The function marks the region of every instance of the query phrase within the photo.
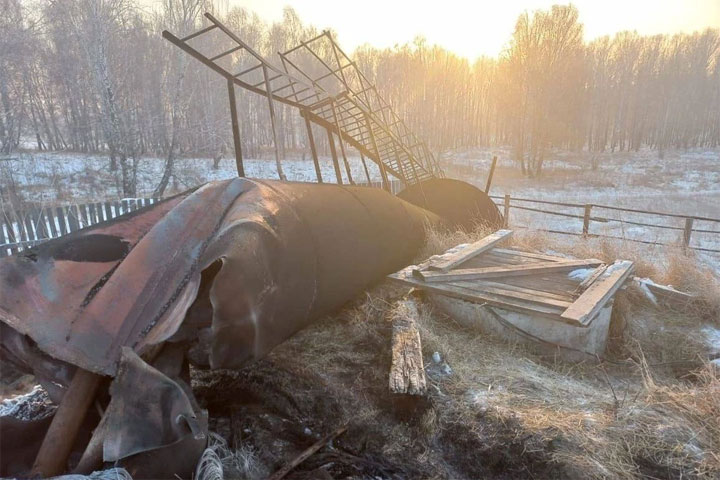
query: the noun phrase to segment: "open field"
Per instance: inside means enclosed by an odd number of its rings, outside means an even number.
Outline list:
[[[490,193],[496,195],[510,194],[514,197],[582,204],[588,203],[678,214],[720,218],[720,152],[704,150],[666,153],[662,160],[655,151],[608,153],[595,155],[597,169],[592,168],[592,155],[587,153],[555,152],[548,157],[543,176],[537,180],[523,177],[518,168],[511,160],[511,150],[499,148],[467,151],[449,157],[447,172],[449,176],[461,177],[484,188],[492,157],[496,155],[499,159]],[[620,222],[592,222],[590,233],[643,241],[672,244],[679,243],[682,238],[682,230],[651,228],[623,222],[640,222],[682,228],[684,223],[683,218],[673,219],[594,208],[592,216],[616,219]],[[541,213],[511,209],[510,224],[514,226],[582,233],[582,219],[548,215]],[[694,232],[691,245],[720,250],[720,234]],[[699,260],[720,272],[720,253],[698,253]],[[643,250],[648,255],[664,262],[664,247],[634,244],[634,248]],[[695,222],[694,229],[720,231],[720,224],[712,222]],[[583,209],[552,206],[549,210],[569,214],[583,216]],[[557,242],[578,242],[577,238],[556,235]],[[544,209],[537,205],[512,202],[512,204]]]
[[[460,178],[484,188],[493,154],[499,159],[490,194],[496,195],[510,194],[515,197],[583,204],[587,203],[720,218],[720,151],[670,151],[661,160],[655,151],[607,153],[595,155],[598,169],[592,170],[592,156],[586,152],[550,152],[542,178],[525,178],[513,162],[510,148],[477,148],[443,155],[443,164],[449,177]],[[110,172],[106,156],[27,152],[0,158],[0,187],[5,194],[4,199],[12,202],[77,203],[119,198],[119,172]],[[214,169],[212,159],[178,159],[175,165],[175,174],[165,194],[172,194],[208,181],[236,176],[234,160],[225,158]],[[592,222],[591,233],[662,243],[676,243],[682,238],[682,230],[656,229],[619,222],[602,223]],[[581,232],[583,220],[512,209],[510,217],[511,226]],[[142,158],[137,167],[138,196],[150,196],[161,177],[164,161],[157,158]],[[283,168],[290,181],[315,181],[315,171],[309,155],[296,155],[283,161]],[[643,215],[595,209],[592,216],[613,218],[627,222],[647,222],[679,228],[683,226],[683,219],[650,218]],[[247,176],[258,178],[278,178],[274,160],[269,158],[244,160]],[[720,234],[694,232],[692,244],[720,250]],[[367,181],[359,156],[349,156],[351,171],[355,181]],[[335,182],[335,175],[330,157],[320,157],[321,171],[325,181]],[[720,271],[720,254],[698,253],[701,261]],[[694,229],[720,231],[719,223],[696,222]],[[553,211],[582,216],[582,210],[553,206]],[[373,162],[367,161],[372,181],[380,180],[379,171]],[[657,247],[643,247],[651,255],[657,255]],[[558,241],[577,241],[560,237]]]

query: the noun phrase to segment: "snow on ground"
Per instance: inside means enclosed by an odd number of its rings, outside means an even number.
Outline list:
[[[0,404],[0,416],[8,416],[27,421],[45,418],[53,413],[55,409],[47,393],[41,386],[37,385],[29,393],[4,400]]]
[[[597,170],[591,168],[591,153],[550,152],[544,166],[543,177],[534,179],[523,177],[508,148],[472,149],[446,157],[445,161],[447,176],[465,179],[484,188],[493,155],[499,159],[490,194],[500,196],[509,194],[513,197],[569,203],[603,205],[720,219],[720,150],[696,150],[667,152],[661,160],[655,150],[643,149],[638,152],[625,152],[596,154]],[[589,233],[650,242],[679,244],[683,235],[684,219],[633,213],[593,207],[591,216],[599,221],[591,221]],[[552,216],[544,213],[511,208],[510,225],[582,233],[583,208],[546,205],[512,201],[512,205],[564,213],[575,217]],[[720,232],[720,222],[694,221],[694,231],[691,238],[691,246],[720,250]],[[720,274],[720,253],[698,253],[699,257]],[[632,222],[659,225],[658,229],[637,225]],[[656,247],[647,246],[649,254],[657,253]]]
[[[463,179],[484,188],[492,157],[496,154],[499,160],[490,194],[569,203],[618,206],[672,213],[720,218],[720,150],[667,151],[662,159],[652,150],[595,154],[560,151],[548,152],[542,178],[525,178],[514,163],[509,147],[469,149],[443,154],[442,161],[448,177]],[[25,201],[48,203],[78,203],[120,198],[120,171],[110,172],[108,156],[26,151],[0,158],[0,188]],[[629,213],[593,207],[590,233],[661,243],[678,243],[682,238],[684,219]],[[167,195],[213,180],[231,178],[236,175],[234,159],[223,159],[215,170],[209,158],[177,159]],[[527,207],[565,213],[574,217],[549,216],[543,213],[511,209],[510,225],[581,233],[583,208],[513,202]],[[164,160],[160,158],[142,158],[137,167],[138,197],[150,196],[162,175]],[[283,160],[282,165],[288,179],[294,181],[315,181],[315,170],[310,157],[297,155]],[[691,245],[720,250],[720,233],[720,223],[696,221],[692,228],[708,232],[693,231]],[[247,177],[278,179],[274,158],[244,160]],[[359,183],[367,180],[359,157],[350,155],[349,160],[353,177]],[[336,181],[331,159],[323,156],[320,161],[323,178],[328,182]],[[699,256],[720,272],[720,254],[708,253]],[[372,181],[380,181],[379,169],[369,160],[367,164]],[[632,223],[649,223],[668,228],[650,228]],[[342,178],[347,181],[341,159]],[[591,169],[594,159],[598,169]]]
[[[108,156],[67,153],[40,153],[26,152],[0,158],[0,187],[4,190],[17,191],[23,201],[47,203],[77,203],[116,198],[120,198],[120,171],[110,172]],[[175,175],[167,193],[174,193],[213,180],[232,178],[238,175],[234,159],[221,159],[217,169],[213,168],[213,159],[197,158],[177,159],[174,166]],[[138,197],[150,196],[161,178],[165,160],[158,158],[143,158],[138,162],[137,173]],[[316,182],[316,175],[313,163],[310,159],[290,158],[282,161],[282,168],[289,181]],[[245,175],[251,178],[279,179],[275,161],[270,159],[244,159]],[[367,181],[364,168],[359,157],[348,157],[353,179],[358,183]],[[332,183],[337,180],[331,158],[321,157],[319,161],[324,182]],[[380,171],[373,162],[367,161],[368,170],[372,181],[380,181]],[[342,180],[347,183],[347,176],[341,159]]]

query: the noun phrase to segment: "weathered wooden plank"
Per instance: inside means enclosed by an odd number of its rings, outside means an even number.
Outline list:
[[[14,243],[14,238],[10,236],[12,235],[12,230],[10,225],[6,222],[4,218],[0,218],[0,237],[1,243],[6,244]]]
[[[601,275],[605,272],[608,267],[606,264],[602,264],[595,269],[594,272],[581,282],[578,288],[580,291],[584,291],[586,289]]]
[[[549,261],[558,261],[558,262],[570,260],[569,258],[562,257],[543,254],[534,253],[511,249],[495,248],[492,253],[496,253],[521,257],[532,259],[542,260]]]
[[[99,219],[98,212],[97,212],[95,203],[91,203],[87,205],[89,210],[90,216],[90,224],[93,225],[97,224],[102,219]]]
[[[496,252],[494,248],[491,250],[486,252],[482,255],[468,261],[463,264],[463,268],[469,268],[475,265],[474,261],[481,259],[489,259],[506,265],[521,264],[529,264],[543,262],[544,260],[535,259],[521,256],[511,255]]]
[[[23,242],[30,241],[31,237],[29,232],[25,223],[25,218],[22,212],[15,212],[16,217],[15,221],[18,228],[19,234],[19,242]]]
[[[438,272],[414,270],[413,275],[427,282],[441,282],[464,281],[477,279],[496,278],[507,276],[513,276],[532,275],[544,273],[566,271],[578,268],[585,267],[596,266],[602,264],[602,261],[593,259],[587,260],[579,260],[560,262],[548,262],[526,265],[513,265],[509,266],[465,269],[460,269],[454,270],[449,273],[442,273]]]
[[[106,220],[110,220],[114,217],[112,211],[112,207],[111,209],[112,203],[110,202],[105,202],[103,205],[104,210],[105,214],[105,218]]]
[[[55,216],[54,211],[51,207],[43,209],[44,215],[46,219],[49,226],[51,238],[57,238],[59,235],[58,228],[56,224]]]
[[[514,299],[484,292],[479,292],[465,286],[463,281],[460,285],[453,283],[430,283],[400,275],[394,274],[389,276],[390,280],[400,284],[413,286],[429,292],[439,293],[447,296],[464,300],[476,303],[485,303],[499,307],[519,312],[545,316],[556,319],[560,319],[560,314],[566,309],[550,305],[544,306],[518,299]]]
[[[71,205],[66,208],[67,213],[66,217],[70,228],[70,232],[74,232],[80,229],[79,219],[80,215],[79,216],[78,206],[74,205]]]
[[[58,225],[62,236],[68,233],[68,226],[66,225],[65,212],[63,208],[62,207],[58,207],[54,210],[56,210],[56,216],[58,221]]]
[[[392,359],[389,377],[389,388],[392,393],[415,395],[424,395],[427,390],[423,361],[420,335],[417,326],[417,320],[419,316],[417,305],[413,299],[409,298],[398,302],[392,310]]]
[[[99,223],[105,221],[104,215],[103,204],[100,202],[96,202],[94,205],[96,214],[97,222]]]
[[[43,208],[39,207],[32,210],[32,215],[33,221],[35,228],[36,238],[41,240],[51,238],[49,228],[42,209]]]
[[[677,307],[685,307],[688,305],[698,301],[698,295],[679,291],[671,287],[655,283],[648,279],[635,277],[634,279],[641,287],[645,287],[656,298],[657,302],[666,304]]]
[[[488,251],[463,263],[462,266],[463,269],[474,268],[479,268],[496,267],[525,264],[527,262],[518,261],[514,259],[503,259],[492,255],[492,251]]]
[[[11,218],[11,214],[9,210],[4,210],[1,212],[0,221],[0,230],[4,236],[5,240],[4,243],[13,243],[16,241]]]
[[[509,238],[512,234],[512,230],[499,230],[494,233],[474,243],[469,245],[457,252],[437,262],[432,263],[427,269],[438,270],[445,272],[482,253],[492,248],[502,241]]]
[[[534,295],[512,290],[489,286],[483,287],[479,287],[476,281],[470,281],[468,282],[457,282],[452,285],[461,286],[475,292],[479,295],[484,295],[489,294],[500,298],[504,298],[510,301],[518,301],[541,306],[548,306],[557,307],[561,309],[566,309],[573,303],[565,300],[558,300],[540,295]]]
[[[567,295],[562,295],[522,286],[490,281],[479,280],[470,282],[461,282],[462,284],[481,291],[485,291],[527,300],[535,302],[551,304],[565,308],[567,308],[575,299]]]
[[[527,276],[506,277],[501,280],[503,284],[512,285],[533,289],[553,294],[565,296],[573,300],[577,298],[576,292],[578,285],[578,281],[568,278],[565,272],[552,273]]]
[[[561,314],[562,318],[571,321],[576,321],[584,325],[588,325],[607,302],[622,285],[632,272],[634,267],[633,262],[627,261],[623,261],[610,266],[595,282],[594,281],[566,311]]]

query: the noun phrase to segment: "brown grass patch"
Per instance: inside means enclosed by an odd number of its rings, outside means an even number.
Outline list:
[[[347,422],[351,428],[334,443],[334,450],[316,455],[298,468],[292,478],[314,478],[319,465],[332,465],[333,478],[356,478],[360,475],[388,478],[716,478],[720,477],[720,381],[710,365],[683,365],[680,371],[662,363],[699,357],[705,321],[693,312],[669,312],[653,306],[633,287],[618,297],[613,333],[623,341],[620,349],[607,353],[614,361],[603,362],[567,363],[532,354],[521,346],[501,341],[474,329],[467,329],[422,301],[418,323],[426,365],[431,365],[433,352],[439,352],[452,371],[445,375],[428,368],[428,398],[413,402],[396,398],[388,392],[391,332],[389,314],[395,302],[407,294],[407,289],[384,284],[367,293],[337,315],[309,327],[273,351],[267,359],[247,368],[242,384],[265,408],[285,419],[281,430],[272,431],[273,445],[247,440],[264,468],[273,471],[278,458],[266,456],[294,425],[308,426],[315,432],[327,432]],[[481,230],[471,233],[431,233],[421,260],[461,243],[469,243],[489,233]],[[606,249],[587,255],[583,245],[553,246],[555,251],[579,256],[599,256],[608,261],[628,257],[623,250]],[[698,283],[690,263],[672,267],[661,280],[669,278]],[[548,245],[541,236],[520,235],[512,243],[544,252]]]

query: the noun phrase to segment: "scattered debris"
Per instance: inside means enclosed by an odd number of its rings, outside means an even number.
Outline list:
[[[73,470],[84,475],[109,462],[125,468],[135,478],[190,476],[207,443],[207,416],[196,403],[187,381],[187,368],[237,368],[262,357],[299,330],[336,309],[392,271],[408,264],[423,246],[427,227],[454,229],[477,222],[480,205],[497,220],[497,210],[484,193],[469,185],[448,200],[447,191],[461,182],[435,178],[422,187],[427,195],[444,199],[437,212],[452,212],[448,218],[433,212],[432,203],[424,196],[419,207],[379,189],[238,179],[213,182],[107,222],[48,241],[21,254],[0,260],[0,327],[3,359],[34,375],[60,405],[56,413],[48,429],[32,470],[47,476]],[[84,439],[93,432],[77,464],[69,464],[76,434]],[[99,413],[101,418],[86,426],[89,418]]]
[[[39,420],[53,415],[57,407],[51,401],[47,393],[41,386],[37,385],[29,393],[4,400],[0,405],[0,417],[12,417],[24,421]]]
[[[609,266],[596,259],[579,260],[496,247],[499,243],[510,237],[512,231],[500,230],[468,246],[452,249],[440,256],[435,256],[417,266],[410,266],[388,277],[394,281],[430,292],[435,303],[459,322],[498,334],[511,340],[530,344],[543,350],[559,354],[569,360],[600,356],[604,352],[607,340],[614,293],[622,286],[633,270],[633,262],[619,261]]]
[[[325,436],[306,449],[289,463],[269,477],[268,480],[280,480],[286,476],[286,475],[312,455],[318,451],[335,438],[347,431],[347,426],[344,426]]]
[[[657,306],[661,305],[671,306],[675,308],[684,308],[696,302],[700,301],[697,295],[682,292],[669,285],[661,285],[648,278],[642,278],[634,277],[633,279],[651,303]]]

